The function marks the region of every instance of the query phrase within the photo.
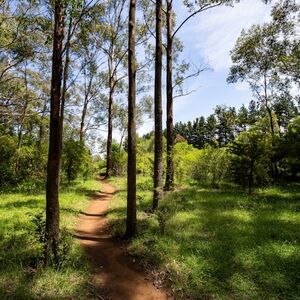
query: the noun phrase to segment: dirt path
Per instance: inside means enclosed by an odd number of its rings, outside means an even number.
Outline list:
[[[121,250],[121,244],[113,239],[108,230],[108,220],[106,217],[106,213],[113,194],[115,193],[115,188],[106,182],[102,180],[102,192],[97,194],[92,200],[90,205],[81,218],[76,235],[80,240],[90,259],[93,266],[94,283],[101,296],[106,300],[161,300],[172,299],[166,292],[155,288],[153,284],[146,279],[146,275],[138,269],[138,267],[134,264],[133,259]]]

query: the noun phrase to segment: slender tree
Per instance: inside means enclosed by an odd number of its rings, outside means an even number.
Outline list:
[[[167,119],[166,123],[167,133],[167,160],[166,179],[165,190],[170,191],[173,187],[174,170],[173,159],[173,145],[174,141],[173,126],[173,69],[173,39],[172,35],[173,25],[173,11],[172,4],[173,0],[167,0],[166,22],[167,30],[167,45],[166,49],[167,55],[167,71],[166,78],[167,100]]]
[[[129,24],[128,47],[128,73],[129,83],[128,106],[128,163],[127,186],[127,212],[126,233],[126,237],[129,238],[133,237],[136,233],[136,68],[135,45],[136,14],[136,0],[130,0],[129,17]]]
[[[107,70],[104,75],[107,79],[106,85],[108,89],[108,107],[107,130],[106,165],[106,176],[109,177],[112,172],[112,155],[113,133],[113,123],[115,116],[115,100],[116,94],[119,90],[126,75],[123,69],[127,51],[127,47],[126,42],[128,37],[127,36],[126,28],[127,20],[123,13],[126,6],[126,0],[110,0],[104,2],[105,15],[102,18],[103,25],[102,23],[101,43],[100,47],[105,56],[105,60],[107,60]]]
[[[162,117],[162,0],[156,0],[156,39],[155,62],[155,75],[154,98],[155,112],[154,116],[155,126],[155,150],[154,157],[155,155],[154,164],[154,185],[153,206],[153,210],[157,208],[159,200],[162,198],[163,178],[163,166],[162,162],[163,142]]]
[[[55,11],[54,16],[53,50],[52,63],[51,97],[50,120],[49,147],[47,173],[46,196],[46,233],[45,256],[45,262],[47,263],[52,255],[57,259],[57,251],[59,236],[59,194],[60,172],[61,164],[62,142],[62,127],[61,104],[61,91],[63,68],[62,54],[63,50],[64,28],[64,19],[65,15],[63,2],[59,0],[56,0],[54,4]]]
[[[174,183],[174,173],[173,154],[174,137],[173,114],[173,101],[175,97],[173,97],[173,90],[175,85],[173,83],[173,63],[174,55],[173,51],[174,41],[177,35],[187,22],[192,18],[198,14],[207,10],[217,7],[221,5],[230,5],[239,0],[228,0],[183,0],[184,4],[188,9],[190,14],[174,29],[173,22],[174,15],[174,11],[172,5],[174,0],[166,0],[167,4],[166,13],[167,22],[166,20],[167,43],[166,47],[167,57],[166,81],[167,107],[167,119],[166,123],[167,131],[167,158],[166,177],[166,181],[164,189],[167,191],[172,190]],[[196,75],[191,75],[186,78],[188,78]],[[200,70],[194,74],[199,74]]]

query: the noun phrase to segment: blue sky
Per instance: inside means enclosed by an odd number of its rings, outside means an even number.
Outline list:
[[[192,19],[183,27],[178,36],[184,45],[184,49],[182,58],[197,65],[209,66],[212,70],[203,72],[199,77],[192,79],[185,84],[186,89],[196,91],[185,97],[175,99],[174,108],[174,122],[192,120],[200,116],[207,116],[212,113],[216,105],[224,104],[238,107],[242,104],[248,104],[251,99],[251,92],[245,83],[232,84],[228,85],[226,81],[231,64],[230,53],[234,45],[242,30],[250,28],[254,24],[260,24],[270,20],[270,16],[271,6],[263,4],[261,0],[241,0],[241,3],[237,4],[233,7],[219,7],[200,14]],[[186,17],[186,11],[180,1],[176,0],[174,8],[177,15],[177,24]],[[139,131],[140,135],[153,129],[153,122],[146,122]]]

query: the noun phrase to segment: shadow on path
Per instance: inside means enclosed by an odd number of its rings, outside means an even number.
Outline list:
[[[139,268],[131,257],[122,251],[122,243],[114,239],[109,232],[107,214],[109,205],[116,190],[113,186],[102,180],[102,189],[101,193],[97,193],[92,200],[86,212],[81,212],[82,216],[77,230],[73,236],[79,239],[87,254],[93,267],[94,285],[101,295],[107,300],[162,300],[173,299],[166,291],[155,288],[153,284],[147,279],[145,274]]]

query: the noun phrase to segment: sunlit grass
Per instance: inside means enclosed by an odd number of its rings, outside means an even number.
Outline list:
[[[86,299],[87,295],[88,282],[90,278],[87,261],[77,240],[71,238],[71,247],[68,260],[63,268],[58,270],[53,268],[42,268],[39,264],[37,259],[41,253],[40,247],[36,241],[33,234],[34,226],[31,220],[32,216],[40,212],[45,211],[45,193],[34,194],[22,193],[2,193],[0,196],[0,299],[61,299],[66,298],[71,299]],[[98,181],[94,180],[90,180],[83,183],[79,182],[69,185],[63,186],[60,195],[60,214],[61,228],[71,233],[76,226],[79,219],[80,213],[88,204],[91,195],[100,190],[100,185]]]
[[[158,213],[162,215],[165,223],[164,230],[158,216],[145,213],[151,206],[152,192],[148,190],[151,183],[150,178],[138,178],[138,198],[139,236],[130,243],[129,250],[133,255],[139,256],[156,266],[160,270],[168,272],[172,288],[185,300],[188,295],[198,299],[300,299],[300,186],[295,184],[265,188],[256,190],[253,196],[248,196],[236,187],[230,187],[218,190],[213,190],[206,186],[191,185],[168,195],[161,203]],[[118,235],[124,232],[124,221],[126,202],[125,179],[113,179],[120,190],[115,197],[112,206],[111,218],[114,230]]]

